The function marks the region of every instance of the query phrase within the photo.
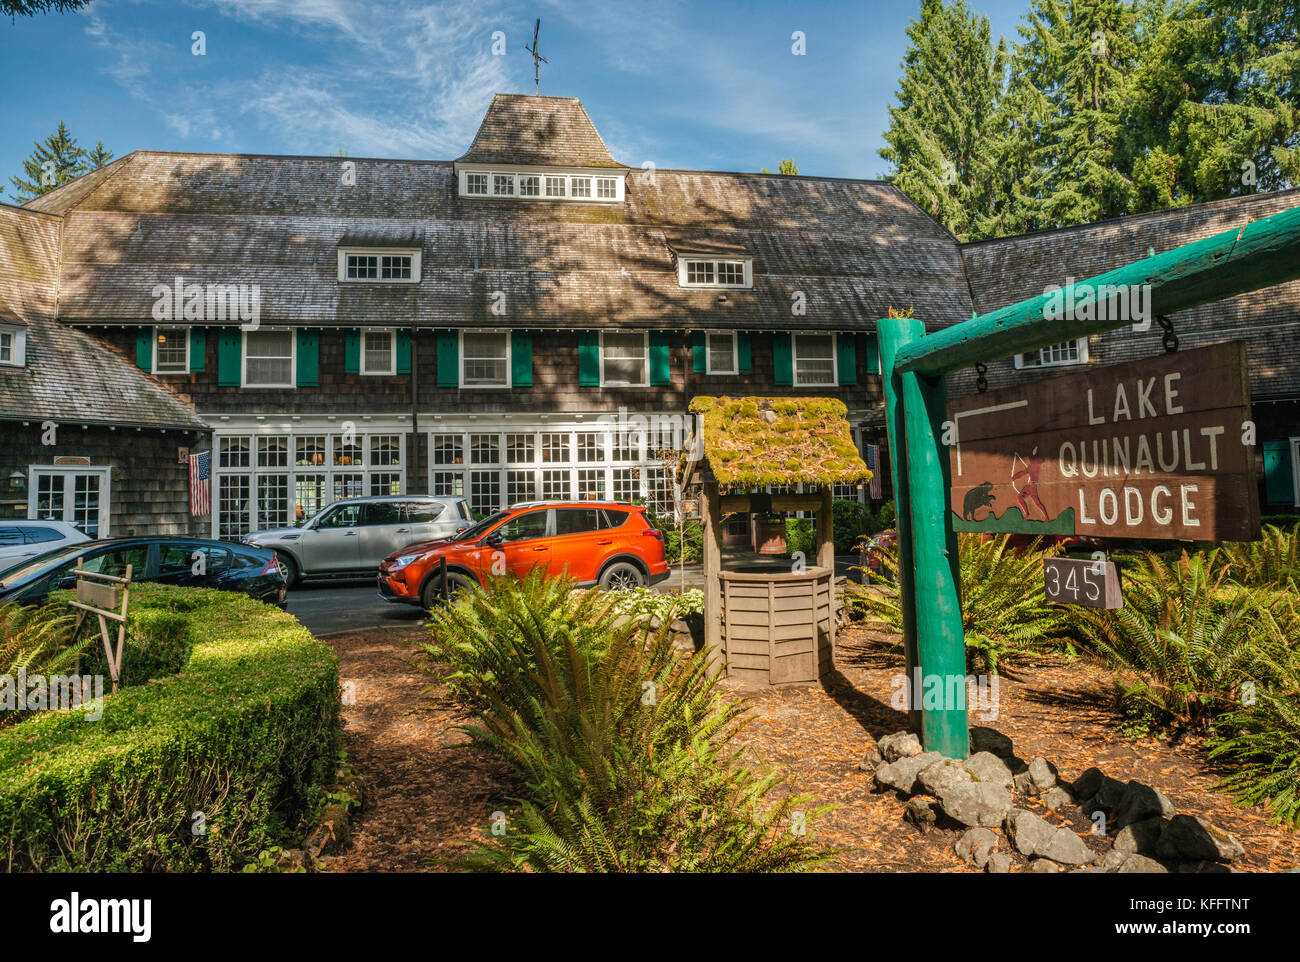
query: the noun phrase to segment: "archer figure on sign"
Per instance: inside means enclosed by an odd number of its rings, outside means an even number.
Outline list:
[[[1028,460],[1020,458],[1018,454],[1013,456],[1013,470],[1017,461],[1026,464],[1022,470],[1011,475],[1011,485],[1017,493],[1017,499],[1023,516],[1028,520],[1030,516],[1028,500],[1032,502],[1042,513],[1044,522],[1051,519],[1037,492],[1037,484],[1044,459],[1036,454],[1039,449],[1035,446]],[[1023,487],[1017,488],[1014,482],[1021,478],[1026,479]]]

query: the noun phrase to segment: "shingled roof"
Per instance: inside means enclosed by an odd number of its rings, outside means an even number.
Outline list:
[[[847,330],[865,326],[891,308],[911,306],[930,323],[946,325],[970,317],[971,305],[956,241],[892,185],[883,182],[757,174],[659,170],[652,177],[630,174],[624,204],[516,200],[507,202],[459,197],[452,162],[347,159],[356,165],[355,185],[342,184],[340,158],[139,152],[130,154],[116,172],[67,209],[64,231],[60,319],[76,324],[137,324],[150,318],[153,286],[175,282],[261,285],[263,324],[354,327],[390,325],[395,317],[429,327],[501,326],[502,318],[488,311],[488,293],[504,290],[512,327],[573,329],[616,326],[681,330],[709,326],[788,331],[795,292],[802,291],[808,312],[797,319],[800,329]],[[423,283],[401,289],[338,283],[336,249],[355,238],[422,238]],[[754,258],[753,290],[718,291],[679,288],[670,245],[702,246],[712,250],[743,250]]]
[[[81,331],[62,326],[54,320],[59,219],[36,212],[0,204],[0,321],[22,323],[26,329],[26,367],[0,366],[0,419],[13,420],[53,421],[150,427],[201,429],[205,426],[190,404],[138,368],[106,343]]]
[[[1243,196],[1072,227],[967,244],[961,249],[977,312],[984,313],[1043,293],[1047,285],[1065,285],[1069,276],[1079,281],[1146,257],[1151,249],[1161,253],[1300,205],[1300,189]],[[1253,393],[1256,397],[1300,395],[1300,280],[1223,300],[1171,316],[1181,347],[1195,347],[1237,338],[1247,338]],[[1139,333],[1126,328],[1090,338],[1089,352],[1092,363],[1111,364],[1140,359],[1160,352],[1161,328],[1153,322],[1149,331]],[[1011,360],[988,365],[989,386],[1000,387],[1022,379],[1029,371],[1015,372]],[[970,372],[954,375],[956,393],[968,393],[974,385]],[[1046,376],[1062,373],[1049,367],[1041,373]],[[1063,340],[1070,336],[1063,321]]]
[[[626,166],[613,159],[582,104],[577,98],[513,94],[496,94],[468,151],[458,161],[464,163],[534,165],[565,167],[614,168]]]

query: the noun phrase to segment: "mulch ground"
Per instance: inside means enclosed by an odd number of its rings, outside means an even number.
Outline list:
[[[467,717],[425,692],[430,679],[406,662],[418,629],[358,633],[329,639],[339,653],[341,679],[355,683],[356,704],[344,710],[345,743],[352,766],[369,782],[369,799],[346,848],[322,860],[325,871],[447,871],[483,835],[493,811],[508,807],[505,770],[471,746],[458,727]],[[892,793],[874,793],[871,776],[857,766],[876,739],[905,727],[905,715],[891,707],[894,675],[901,671],[901,650],[867,631],[852,629],[839,633],[837,670],[821,687],[751,690],[728,687],[730,695],[749,699],[753,716],[741,742],[754,768],[780,767],[788,773],[787,789],[812,796],[808,806],[838,805],[813,823],[818,838],[844,848],[829,869],[858,872],[966,871],[951,850],[959,832],[935,829],[924,835],[901,818],[902,802]],[[1274,871],[1300,863],[1300,835],[1270,823],[1263,809],[1235,807],[1228,797],[1209,789],[1217,777],[1197,743],[1168,744],[1154,739],[1129,740],[1117,733],[1109,673],[1099,664],[1048,657],[1030,665],[1003,668],[998,718],[971,721],[998,729],[1013,740],[1016,753],[1027,762],[1039,754],[1058,765],[1062,780],[1072,780],[1092,765],[1119,780],[1139,779],[1167,794],[1179,812],[1200,815],[1238,837],[1248,854],[1234,866],[1249,871]],[[1037,809],[1037,814],[1084,834],[1089,824],[1076,809],[1055,813]]]

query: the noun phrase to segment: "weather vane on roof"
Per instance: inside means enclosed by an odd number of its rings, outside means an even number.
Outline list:
[[[531,48],[526,46],[525,50],[531,53],[534,60],[535,70],[535,93],[539,93],[539,66],[540,62],[548,62],[546,58],[540,55],[538,48],[538,35],[540,27],[540,18],[538,18],[535,23],[533,44]]]

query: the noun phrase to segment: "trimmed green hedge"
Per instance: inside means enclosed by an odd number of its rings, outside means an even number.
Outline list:
[[[230,871],[269,846],[298,839],[335,770],[340,747],[339,685],[336,655],[289,615],[236,593],[144,585],[133,589],[128,634],[137,684],[105,697],[101,720],[87,722],[80,711],[44,713],[0,732],[0,866],[12,871]],[[181,671],[148,683],[139,683],[174,662]]]

